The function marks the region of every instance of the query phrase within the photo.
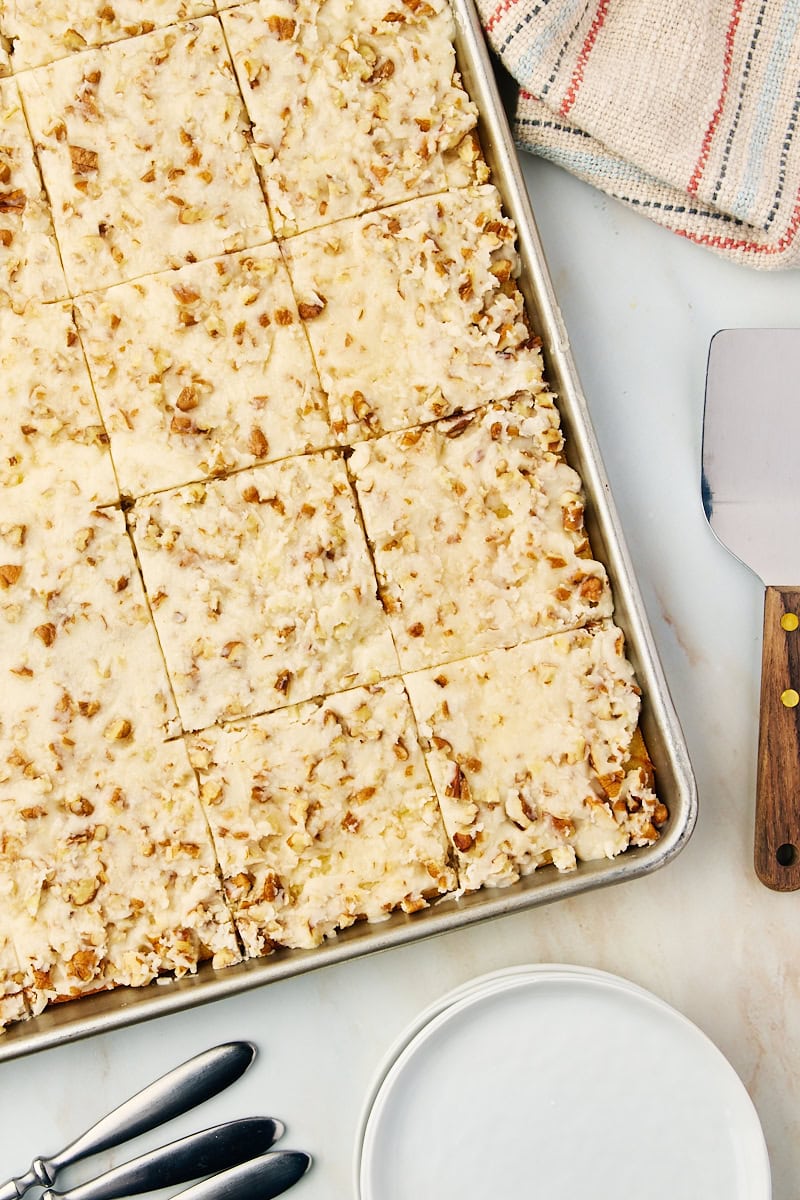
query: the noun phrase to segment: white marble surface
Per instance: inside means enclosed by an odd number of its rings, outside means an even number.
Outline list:
[[[701,806],[696,835],[675,863],[645,879],[257,990],[246,995],[0,1066],[0,1180],[25,1168],[36,1152],[53,1152],[103,1112],[170,1066],[217,1041],[244,1036],[257,1042],[261,1055],[247,1077],[222,1097],[174,1125],[181,1132],[236,1115],[279,1114],[290,1126],[286,1142],[314,1152],[315,1168],[293,1193],[297,1200],[348,1200],[352,1195],[352,1148],[362,1101],[381,1056],[403,1027],[435,997],[472,976],[510,964],[543,961],[574,962],[614,971],[654,991],[694,1020],[729,1057],[755,1101],[768,1141],[774,1176],[774,1200],[796,1200],[800,1175],[800,975],[794,955],[800,944],[800,894],[772,894],[755,881],[751,861],[761,613],[761,585],[716,543],[705,524],[699,497],[700,449],[705,362],[710,336],[723,325],[800,325],[800,277],[752,272],[726,263],[633,215],[547,164],[527,162],[525,169],[552,273],[659,649],[697,773]],[[773,436],[758,424],[758,396],[753,397],[753,437]],[[656,1158],[660,1149],[659,1130],[642,1130]],[[631,1046],[631,1053],[646,1059],[646,1047]]]

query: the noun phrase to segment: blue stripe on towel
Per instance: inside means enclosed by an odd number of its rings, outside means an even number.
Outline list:
[[[764,169],[764,154],[769,138],[769,132],[773,122],[788,59],[800,21],[800,4],[795,0],[785,0],[769,59],[765,71],[764,83],[754,109],[756,116],[749,142],[747,161],[738,193],[730,205],[730,210],[745,221],[752,222],[752,210],[758,185]],[[790,140],[794,125],[790,121]]]

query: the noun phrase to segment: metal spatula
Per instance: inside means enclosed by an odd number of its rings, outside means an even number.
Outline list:
[[[755,869],[761,881],[773,890],[788,891],[800,888],[800,329],[725,329],[712,338],[707,371],[703,444],[703,503],[710,526],[720,541],[759,576],[766,586],[764,621],[755,829]]]

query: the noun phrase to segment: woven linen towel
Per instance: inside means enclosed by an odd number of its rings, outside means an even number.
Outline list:
[[[520,147],[546,157],[681,235],[746,265],[776,269],[800,265],[800,0],[476,0],[491,45],[520,87],[514,133]]]

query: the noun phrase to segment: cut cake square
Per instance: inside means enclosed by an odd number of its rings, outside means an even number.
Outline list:
[[[333,440],[311,354],[280,253],[274,244],[169,271],[82,297],[76,305],[81,333],[122,490],[134,496],[331,444]]]
[[[425,906],[428,897],[455,889],[456,877],[448,862],[448,842],[416,736],[408,700],[399,680],[366,689],[359,688],[242,723],[209,730],[190,739],[190,756],[201,780],[201,795],[214,839],[237,928],[250,957],[265,954],[279,946],[311,947],[361,918],[381,921],[396,907],[411,913]]]
[[[115,510],[93,511],[80,529],[70,524],[75,514],[60,510],[28,527],[0,525],[0,659],[5,665],[5,682],[0,699],[0,871],[11,882],[3,914],[16,945],[34,1013],[51,1000],[120,984],[146,983],[161,970],[189,971],[201,957],[214,957],[220,966],[237,958],[235,938],[216,874],[216,864],[183,741],[163,741],[175,726],[175,708],[122,514]]]
[[[283,247],[298,302],[312,314],[307,327],[334,429],[344,442],[407,427],[542,387],[542,363],[524,319],[522,298],[513,280],[519,268],[512,222],[503,216],[498,191],[488,185],[415,200],[290,238]]]
[[[198,730],[217,721],[268,711],[319,695],[397,674],[398,665],[344,467],[335,455],[327,453],[287,460],[137,501],[128,516],[184,728]]]
[[[217,18],[209,17],[75,55],[18,77],[53,210],[53,219],[70,289],[77,294],[270,240],[271,228],[253,161],[245,139],[246,118]]]
[[[426,426],[359,444],[348,461],[377,570],[382,600],[389,618],[403,671],[410,671],[525,641],[612,615],[611,595],[604,568],[591,559],[583,525],[583,497],[579,476],[560,458],[563,442],[553,396],[542,392],[537,397],[523,396]]]
[[[33,519],[9,509],[0,519],[0,660],[5,666],[6,680],[1,699],[8,722],[24,716],[26,753],[32,759],[37,746],[49,765],[28,772],[26,779],[49,778],[62,770],[59,743],[53,740],[52,729],[77,710],[92,717],[91,731],[101,730],[92,749],[112,741],[117,722],[124,731],[134,715],[161,738],[178,733],[177,713],[123,515],[117,509],[75,511],[75,507],[54,505],[50,511],[38,510]],[[90,753],[79,764],[90,776],[93,767]]]
[[[6,78],[0,81],[0,222],[0,306],[22,310],[30,299],[49,301],[67,297],[67,288],[53,231],[49,208],[43,189],[16,81]]]
[[[416,196],[445,190],[451,182],[484,181],[488,176],[473,135],[477,114],[455,71],[454,22],[448,0],[397,0],[284,0],[257,0],[222,12],[221,17],[254,133],[254,154],[260,166],[276,234],[282,237]]]
[[[607,621],[595,625],[406,676],[405,680],[446,827],[457,853],[459,880],[466,889],[510,884],[550,861],[561,871],[573,868],[578,860],[611,858],[630,846],[654,842],[667,813],[652,791],[652,771],[637,730],[640,699],[620,631]]]
[[[26,1019],[30,1014],[24,990],[25,977],[10,934],[0,929],[0,1034],[11,1023]],[[0,906],[7,908],[11,884],[10,879],[0,864]],[[0,814],[0,831],[4,825]]]
[[[3,33],[13,42],[13,67],[17,72],[44,64],[93,47],[150,32],[154,29],[215,11],[212,0],[111,0],[107,3],[77,0],[4,0],[0,22]]]
[[[118,488],[108,448],[108,440],[101,421],[69,302],[42,304],[31,302],[22,314],[0,304],[0,374],[4,383],[0,418],[0,520],[21,519],[24,513],[32,517],[42,506],[59,510],[74,504],[86,510],[95,505],[117,502]]]
[[[231,918],[216,873],[216,863],[183,740],[164,743],[144,735],[131,745],[121,741],[110,750],[89,738],[85,720],[79,714],[64,726],[64,737],[73,736],[89,761],[91,748],[102,755],[87,773],[68,768],[38,803],[16,807],[25,834],[17,840],[6,837],[4,854],[11,856],[12,895],[5,901],[4,918],[12,928],[24,975],[26,993],[34,1016],[52,1001],[123,985],[142,986],[166,971],[181,977],[207,958],[220,968],[240,958]]]

